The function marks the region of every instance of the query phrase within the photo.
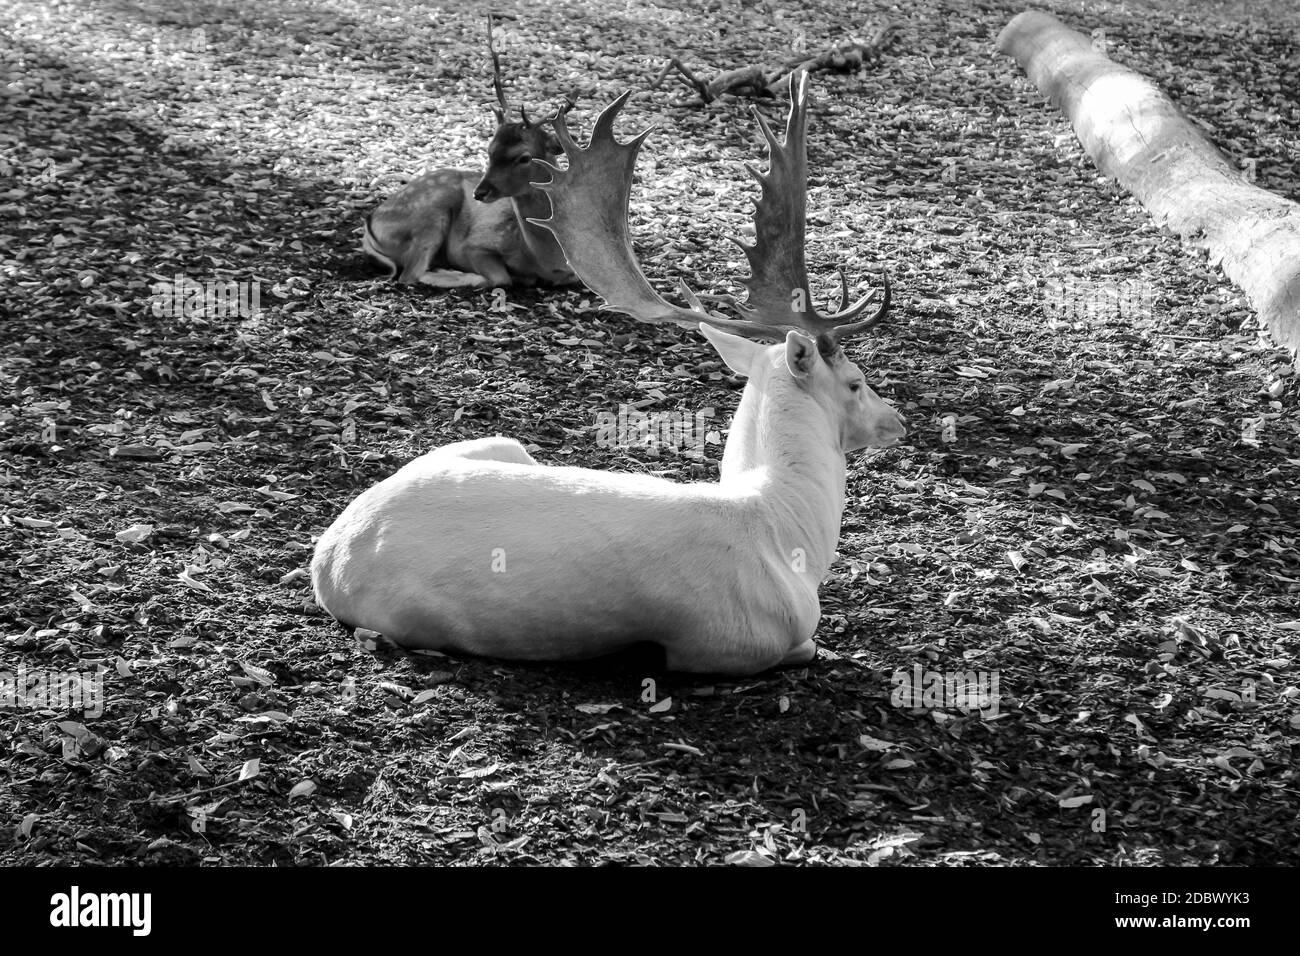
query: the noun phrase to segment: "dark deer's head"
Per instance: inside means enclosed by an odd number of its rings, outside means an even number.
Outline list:
[[[536,175],[532,160],[545,159],[561,154],[562,146],[549,124],[555,119],[532,122],[525,115],[522,121],[500,122],[489,144],[487,170],[475,188],[474,198],[485,203],[518,195],[530,188],[530,182]]]
[[[487,170],[474,191],[474,199],[487,203],[521,194],[528,190],[535,173],[532,160],[549,158],[563,152],[560,142],[551,128],[555,121],[572,109],[576,101],[576,90],[568,96],[565,103],[551,117],[535,122],[531,120],[524,109],[520,109],[521,121],[507,121],[510,110],[501,80],[500,61],[492,41],[492,18],[489,14],[488,25],[488,44],[493,66],[493,85],[497,101],[493,109],[498,125],[489,145]]]

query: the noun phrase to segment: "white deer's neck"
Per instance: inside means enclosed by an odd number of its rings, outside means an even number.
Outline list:
[[[779,557],[796,568],[801,561],[818,582],[835,559],[845,500],[846,464],[839,437],[813,398],[801,392],[793,381],[774,372],[763,381],[751,381],[744,392],[730,430],[721,465],[721,485],[724,491],[757,493],[756,502],[773,520]]]

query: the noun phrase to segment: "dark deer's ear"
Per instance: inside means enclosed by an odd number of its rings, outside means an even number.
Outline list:
[[[496,119],[498,127],[505,124],[505,116],[502,110],[495,106],[491,107],[493,114]]]

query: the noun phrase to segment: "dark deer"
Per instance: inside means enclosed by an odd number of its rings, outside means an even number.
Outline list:
[[[424,172],[374,210],[365,221],[362,250],[405,284],[421,283],[441,288],[475,288],[537,284],[568,284],[578,282],[551,232],[528,221],[550,216],[549,198],[530,184],[540,168],[534,164],[563,152],[552,127],[576,103],[573,93],[553,116],[534,122],[521,107],[521,121],[508,121],[509,108],[501,81],[499,57],[492,43],[492,25],[489,17],[488,40],[493,66],[493,83],[498,105],[494,110],[498,125],[489,145],[487,170],[481,174],[472,170],[445,168]]]

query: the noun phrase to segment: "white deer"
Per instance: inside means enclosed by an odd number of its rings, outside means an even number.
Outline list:
[[[804,263],[806,73],[794,83],[784,145],[759,116],[772,161],[755,212],[757,241],[745,249],[752,269],[743,321],[707,314],[688,291],[691,310],[668,304],[647,283],[628,242],[626,213],[633,166],[645,132],[625,145],[614,140],[611,127],[627,93],[600,114],[587,149],[576,147],[562,119],[556,126],[570,164],[543,187],[552,197],[551,228],[577,274],[613,308],[650,322],[689,322],[700,330],[732,370],[748,379],[726,443],[718,483],[677,483],[656,477],[538,464],[517,441],[500,437],[445,445],[411,462],[355,499],[319,540],[311,567],[317,603],[344,624],[378,631],[399,645],[523,660],[571,660],[603,655],[642,641],[663,645],[669,670],[740,675],[813,660],[820,612],[818,587],[834,559],[845,501],[846,451],[893,444],[905,433],[901,417],[872,391],[836,339],[882,320],[889,306],[889,288],[874,317],[849,324],[871,297],[828,317],[790,303],[811,303]],[[764,345],[721,328],[778,340]]]

